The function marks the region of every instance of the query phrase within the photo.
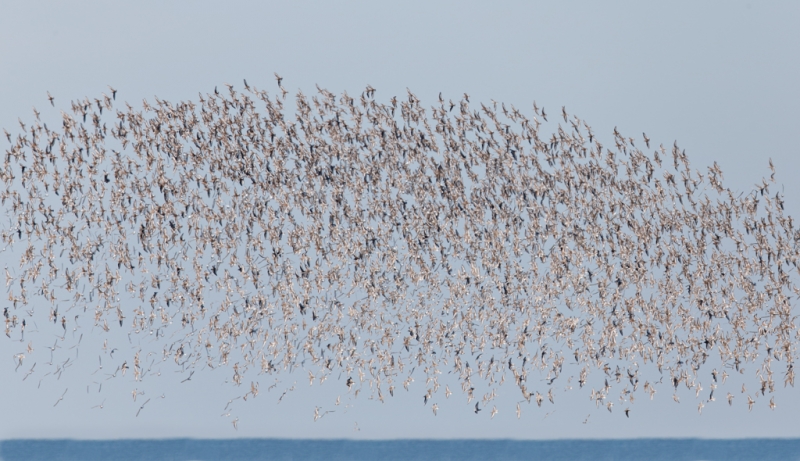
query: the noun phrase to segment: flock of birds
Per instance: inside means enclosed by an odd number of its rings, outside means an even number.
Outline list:
[[[190,101],[143,101],[141,108],[115,106],[117,93],[73,102],[58,128],[49,128],[38,113],[14,135],[4,131],[9,143],[0,172],[5,217],[2,234],[8,301],[3,310],[6,337],[28,346],[12,357],[20,374],[56,379],[78,359],[77,350],[92,342],[108,377],[135,383],[159,377],[164,368],[184,373],[185,382],[197,373],[224,372],[245,399],[258,396],[260,381],[302,371],[312,385],[332,378],[344,393],[384,400],[402,389],[414,393],[437,414],[438,398],[460,388],[474,412],[495,415],[498,392],[512,387],[523,404],[554,404],[557,395],[576,388],[594,407],[611,409],[618,397],[628,417],[635,397],[664,388],[679,402],[678,388],[689,387],[703,408],[732,374],[743,379],[740,402],[750,407],[766,398],[774,409],[774,384],[793,385],[798,334],[795,303],[799,237],[772,180],[763,180],[751,193],[737,195],[725,187],[719,166],[693,172],[684,150],[651,145],[647,135],[634,139],[614,131],[610,145],[603,145],[585,122],[561,109],[557,127],[547,133],[548,114],[534,103],[530,119],[513,106],[442,99],[427,110],[413,93],[380,104],[370,86],[357,98],[320,89],[315,96],[296,95],[294,107],[287,107],[287,91],[276,75],[279,91],[274,97],[245,83],[243,93],[230,86]],[[48,368],[30,365],[35,348],[49,350]],[[314,407],[314,420],[326,414]],[[726,396],[731,405],[738,388]]]

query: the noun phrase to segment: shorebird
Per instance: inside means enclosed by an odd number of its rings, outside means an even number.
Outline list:
[[[98,370],[106,353],[124,362],[106,379],[164,378],[158,360],[174,362],[182,383],[205,367],[229,373],[227,383],[239,387],[250,373],[307,372],[310,385],[330,378],[345,383],[353,399],[363,392],[381,400],[425,379],[424,405],[438,393],[441,382],[446,399],[460,386],[471,406],[477,389],[486,388],[484,408],[495,398],[498,385],[516,386],[528,402],[555,404],[554,388],[571,390],[574,378],[598,409],[602,404],[611,412],[616,390],[628,418],[644,378],[643,392],[655,397],[657,387],[672,386],[674,402],[680,402],[678,388],[683,384],[700,398],[701,380],[711,375],[710,394],[698,407],[714,402],[717,388],[733,403],[727,368],[745,376],[745,367],[771,371],[759,374],[754,386],[763,395],[774,390],[773,368],[780,365],[785,386],[793,385],[796,339],[783,334],[797,329],[791,302],[798,295],[796,223],[785,214],[783,195],[771,175],[741,194],[726,187],[719,164],[693,170],[688,153],[675,143],[642,149],[616,126],[607,136],[594,132],[586,121],[568,113],[550,123],[545,110],[534,103],[532,115],[504,102],[472,102],[468,94],[452,99],[441,93],[430,109],[410,90],[381,102],[372,86],[353,96],[320,89],[310,96],[299,92],[292,101],[276,72],[277,95],[256,88],[244,79],[244,89],[211,90],[188,102],[156,99],[116,105],[116,91],[70,102],[54,125],[35,109],[32,120],[20,119],[14,134],[4,131],[8,144],[0,202],[8,219],[1,225],[9,304],[2,309],[6,338],[24,343],[37,335],[56,334],[50,361],[31,368],[42,380],[61,377],[87,346],[82,334],[103,338]],[[15,372],[25,360],[36,361],[31,341],[12,353]],[[544,395],[526,388],[540,372],[549,389]],[[257,396],[257,383],[237,399]]]
[[[63,400],[64,397],[68,390],[68,387],[62,394],[59,399],[55,402],[54,407],[58,405],[59,402]]]
[[[151,399],[147,399],[139,408],[137,411],[136,416],[137,418],[144,407]]]

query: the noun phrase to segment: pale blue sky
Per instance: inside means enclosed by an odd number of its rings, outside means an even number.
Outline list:
[[[15,134],[20,129],[16,119],[31,121],[33,105],[50,121],[74,99],[99,96],[110,84],[118,90],[117,99],[136,105],[144,98],[191,99],[227,82],[240,87],[243,78],[259,88],[275,91],[274,71],[282,75],[286,89],[313,94],[316,84],[335,92],[360,93],[368,83],[377,89],[376,98],[385,102],[409,88],[426,103],[433,104],[439,92],[455,100],[466,92],[475,101],[502,100],[530,113],[533,100],[555,114],[561,107],[587,121],[601,139],[609,140],[615,125],[624,135],[638,137],[645,131],[654,142],[684,147],[695,169],[719,162],[729,188],[745,191],[768,174],[767,159],[772,158],[778,170],[776,181],[785,186],[787,212],[800,216],[800,149],[794,138],[800,125],[800,3],[796,2],[521,2],[205,2],[4,2],[0,9],[0,126]],[[381,404],[361,398],[314,423],[313,405],[334,400],[344,385],[333,381],[309,389],[304,372],[297,375],[297,390],[277,405],[278,395],[296,379],[287,377],[277,388],[237,407],[241,425],[237,432],[222,414],[225,396],[237,394],[221,382],[228,376],[207,375],[179,385],[182,375],[150,381],[149,396],[166,394],[135,419],[137,405],[130,400],[130,383],[109,381],[102,395],[86,394],[86,375],[78,364],[58,381],[43,382],[41,390],[13,370],[11,355],[21,346],[0,341],[0,380],[5,395],[0,401],[0,437],[366,437],[498,437],[521,438],[694,436],[703,437],[800,436],[800,397],[795,389],[777,391],[779,409],[732,407],[719,400],[698,415],[696,406],[675,404],[665,388],[653,402],[638,401],[631,419],[574,400],[580,396],[568,394],[546,411],[527,407],[520,422],[512,412],[518,394],[508,385],[507,407],[493,420],[473,415],[460,392],[441,404],[436,418],[414,393]],[[62,389],[71,386],[63,402],[52,407]],[[46,99],[47,90],[55,97],[55,110]],[[107,398],[104,410],[89,409]],[[580,424],[591,410],[590,424]]]

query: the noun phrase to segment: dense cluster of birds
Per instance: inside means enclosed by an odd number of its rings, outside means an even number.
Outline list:
[[[381,104],[370,86],[357,98],[320,89],[312,98],[298,92],[293,102],[279,77],[275,96],[249,85],[200,95],[197,101],[143,101],[140,108],[115,106],[117,93],[73,102],[56,130],[38,117],[10,134],[2,166],[3,248],[8,299],[3,311],[6,336],[28,346],[14,357],[15,368],[27,371],[36,339],[50,352],[49,375],[59,376],[74,358],[55,360],[53,354],[87,342],[103,343],[100,361],[111,376],[136,382],[156,377],[155,368],[168,366],[190,378],[198,371],[222,370],[251,397],[258,395],[259,379],[302,370],[311,384],[333,378],[344,392],[384,400],[404,388],[438,411],[437,399],[459,386],[476,413],[492,405],[500,390],[510,387],[527,403],[554,402],[558,383],[585,393],[594,407],[612,409],[614,385],[627,405],[641,392],[652,398],[659,386],[675,393],[684,386],[697,393],[699,412],[730,375],[741,375],[748,406],[774,392],[775,382],[793,386],[798,330],[795,326],[799,235],[771,178],[738,195],[723,186],[723,174],[716,164],[703,172],[691,169],[686,153],[677,146],[652,146],[648,137],[627,138],[616,130],[606,146],[585,122],[561,109],[557,125],[547,132],[548,114],[534,103],[531,117],[504,103],[473,104],[466,94],[455,102],[441,98],[427,110],[413,93]],[[55,332],[55,345],[32,334]]]

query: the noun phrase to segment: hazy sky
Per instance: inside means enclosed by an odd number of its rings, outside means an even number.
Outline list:
[[[29,2],[4,1],[0,11],[0,127],[17,134],[19,118],[29,123],[34,106],[51,121],[74,100],[118,89],[117,100],[139,105],[143,99],[187,100],[227,82],[241,88],[243,77],[254,86],[275,92],[274,71],[282,75],[286,89],[312,94],[316,84],[335,92],[358,94],[370,83],[381,103],[410,89],[427,105],[433,105],[439,92],[455,101],[467,92],[473,101],[503,101],[531,114],[533,100],[555,115],[563,107],[588,122],[601,140],[610,143],[612,128],[635,138],[645,131],[654,142],[671,146],[676,139],[696,169],[702,169],[716,161],[722,166],[728,188],[746,192],[769,173],[767,162],[771,156],[778,170],[776,181],[785,186],[787,213],[800,217],[800,150],[795,140],[800,120],[800,3],[796,2],[600,2],[284,2]],[[264,382],[258,399],[235,403],[241,424],[236,432],[223,412],[225,398],[237,395],[221,375],[206,374],[181,385],[182,375],[151,381],[148,395],[155,400],[137,419],[129,382],[109,381],[102,394],[86,393],[87,376],[95,363],[75,366],[59,380],[38,384],[13,371],[12,355],[22,346],[0,337],[0,437],[365,437],[498,437],[521,438],[698,436],[703,437],[799,436],[800,389],[778,390],[775,412],[762,405],[749,413],[741,401],[731,409],[721,398],[698,415],[695,404],[675,404],[665,387],[652,402],[638,400],[629,419],[617,408],[613,414],[570,396],[545,409],[526,406],[521,421],[512,412],[518,393],[512,383],[503,386],[501,413],[491,421],[485,413],[475,416],[460,391],[444,403],[437,417],[422,402],[420,391],[379,403],[359,397],[352,408],[336,407],[336,411],[313,423],[314,402],[345,393],[344,384],[333,381],[310,388],[303,372],[267,392]],[[296,378],[298,388],[277,405],[278,397]],[[71,389],[57,407],[52,406],[63,388]],[[47,90],[55,97],[55,109],[47,101]],[[107,399],[103,409],[89,408]]]

